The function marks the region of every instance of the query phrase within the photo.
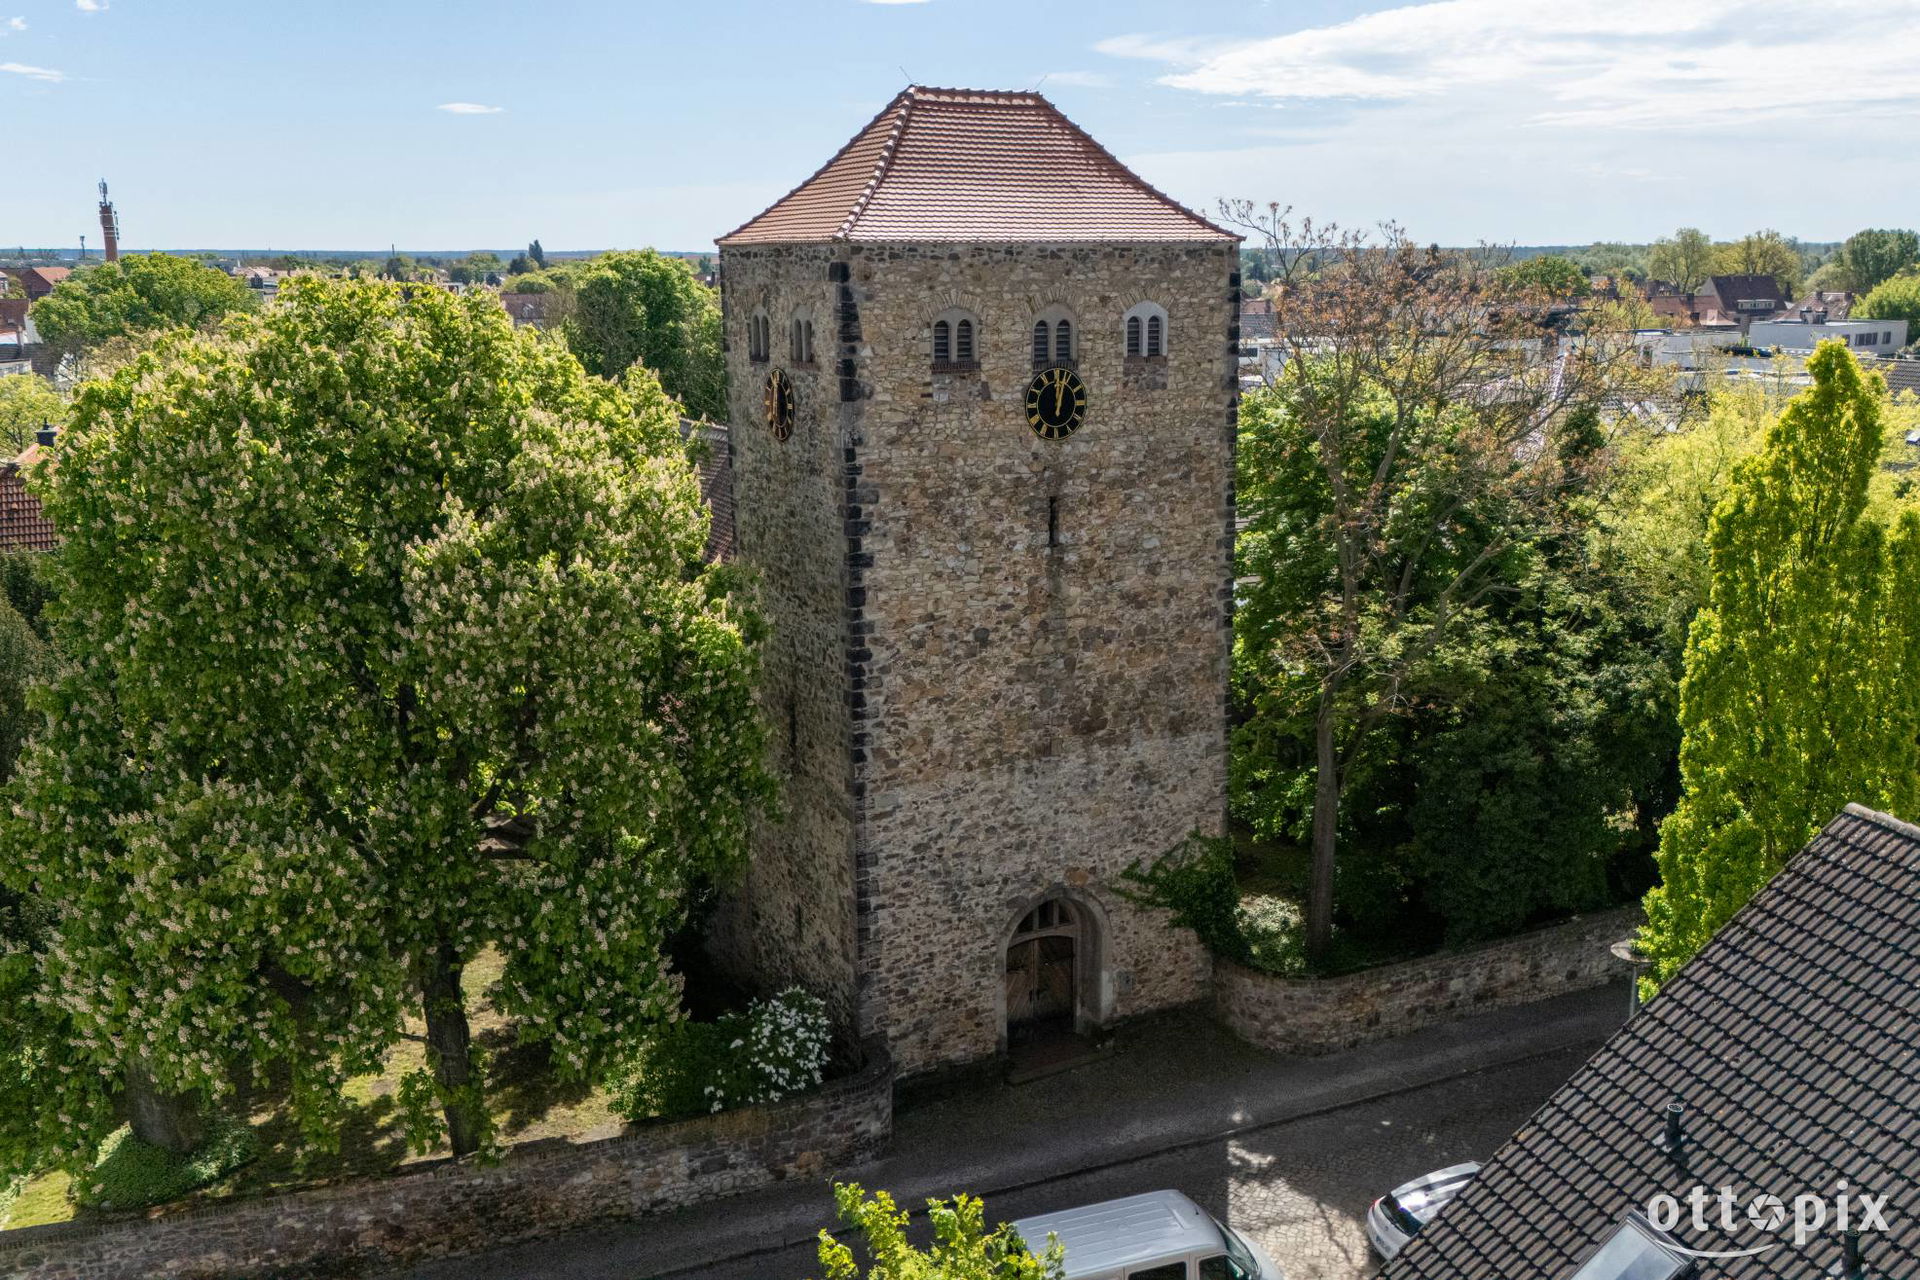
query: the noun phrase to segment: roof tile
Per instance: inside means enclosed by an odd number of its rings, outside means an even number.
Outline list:
[[[901,93],[816,173],[764,212],[720,240],[722,246],[840,241],[1229,241],[1238,238],[1185,208],[1141,180],[1038,93],[912,87]]]

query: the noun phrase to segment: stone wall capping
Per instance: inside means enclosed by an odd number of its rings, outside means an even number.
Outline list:
[[[629,1218],[729,1196],[791,1177],[814,1177],[867,1160],[882,1151],[892,1136],[893,1063],[883,1041],[867,1040],[860,1068],[796,1099],[683,1120],[643,1122],[609,1138],[577,1143],[552,1138],[515,1145],[497,1165],[444,1159],[404,1165],[396,1174],[243,1199],[212,1200],[170,1209],[0,1232],[0,1272],[13,1280],[142,1280],[161,1275],[191,1275],[197,1280],[266,1280],[285,1275],[352,1274],[492,1248],[597,1223]]]
[[[1586,914],[1516,936],[1330,977],[1286,977],[1260,972],[1220,958],[1214,964],[1213,1007],[1215,1016],[1243,1040],[1273,1052],[1318,1055],[1392,1037],[1478,1011],[1526,1003],[1624,978],[1627,969],[1611,954],[1610,946],[1635,928],[1641,917],[1637,906]]]

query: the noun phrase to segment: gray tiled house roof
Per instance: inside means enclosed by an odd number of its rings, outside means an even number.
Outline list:
[[[1498,1152],[1477,1181],[1385,1269],[1386,1280],[1568,1280],[1611,1234],[1627,1209],[1642,1209],[1659,1192],[1683,1198],[1695,1185],[1736,1190],[1736,1230],[1722,1230],[1714,1207],[1702,1232],[1685,1216],[1671,1234],[1688,1250],[1741,1250],[1781,1241],[1754,1255],[1702,1263],[1700,1280],[1817,1280],[1840,1261],[1843,1242],[1831,1227],[1799,1244],[1746,1225],[1744,1207],[1755,1194],[1833,1196],[1842,1178],[1856,1191],[1887,1195],[1888,1231],[1862,1237],[1867,1276],[1920,1276],[1920,828],[1849,805]],[[1686,1105],[1684,1165],[1660,1147],[1665,1108],[1677,1099]]]

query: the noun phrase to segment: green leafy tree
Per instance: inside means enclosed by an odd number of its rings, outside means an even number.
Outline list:
[[[256,301],[244,284],[194,259],[156,253],[124,256],[114,263],[102,263],[72,274],[32,306],[32,316],[45,343],[70,354],[116,339],[139,338],[170,327],[206,328],[227,315],[252,309]]]
[[[1920,274],[1890,278],[1877,285],[1856,304],[1851,313],[1855,317],[1863,318],[1906,321],[1909,327],[1909,341],[1920,338]]]
[[[574,304],[563,328],[568,343],[589,372],[616,379],[637,363],[654,373],[664,388],[696,416],[719,417],[724,413],[725,381],[720,312],[714,292],[700,283],[684,261],[649,251],[607,253],[569,275]]]
[[[1343,800],[1372,735],[1407,709],[1414,688],[1454,650],[1471,649],[1491,617],[1490,605],[1530,571],[1574,471],[1587,463],[1564,445],[1592,424],[1578,413],[1611,388],[1623,352],[1595,334],[1578,357],[1552,362],[1533,350],[1552,302],[1500,280],[1472,257],[1418,248],[1393,231],[1381,245],[1326,229],[1298,228],[1241,204],[1227,213],[1301,267],[1316,260],[1339,264],[1281,289],[1275,330],[1289,357],[1276,384],[1243,401],[1237,490],[1246,527],[1238,546],[1242,601],[1236,612],[1236,665],[1249,716],[1236,745],[1257,755],[1267,726],[1312,723],[1312,865],[1305,910],[1308,957],[1323,960],[1331,940]]]
[[[549,265],[547,256],[539,240],[535,239],[528,246],[526,256],[536,269],[545,270]]]
[[[1782,291],[1790,297],[1795,294],[1804,273],[1804,265],[1797,245],[1774,230],[1761,230],[1714,248],[1714,273],[1765,275],[1773,277]]]
[[[759,629],[730,569],[702,561],[707,520],[670,401],[643,373],[618,386],[589,378],[560,344],[514,329],[493,299],[369,283],[297,280],[271,311],[212,341],[173,335],[113,379],[83,388],[46,505],[62,529],[60,647],[81,657],[43,704],[61,711],[25,756],[13,793],[9,879],[63,909],[38,976],[72,1026],[58,1060],[73,1082],[38,1112],[76,1117],[66,1141],[97,1132],[118,1087],[160,1099],[163,1120],[227,1092],[236,1066],[287,1069],[297,1109],[324,1136],[342,1079],[376,1063],[409,1000],[425,1015],[429,1072],[405,1080],[400,1096],[423,1143],[440,1127],[461,1155],[487,1144],[488,1118],[460,974],[482,947],[498,950],[506,969],[490,999],[566,1078],[583,1078],[674,1013],[679,988],[662,950],[693,884],[738,864],[749,810],[768,793],[752,691]]]
[[[59,428],[64,425],[68,412],[67,403],[48,381],[38,376],[0,376],[0,444],[12,457],[34,441],[36,431],[44,424]]]
[[[1900,273],[1920,264],[1920,234],[1906,229],[1870,229],[1857,232],[1844,243],[1837,257],[1847,276],[1847,287],[1856,292],[1866,293]]]
[[[1647,272],[1652,279],[1671,281],[1688,293],[1696,289],[1717,269],[1715,247],[1705,232],[1697,228],[1682,227],[1673,236],[1657,240],[1648,250]]]
[[[1683,799],[1663,826],[1658,858],[1662,883],[1647,896],[1648,923],[1642,935],[1655,983],[1673,974],[1826,822],[1851,800],[1903,814],[1920,811],[1920,611],[1912,592],[1920,576],[1920,517],[1909,509],[1889,524],[1869,512],[1869,484],[1883,449],[1882,388],[1839,343],[1823,343],[1808,362],[1814,385],[1782,412],[1758,453],[1736,465],[1731,489],[1713,517],[1708,543],[1708,600],[1691,627],[1681,699]]]
[[[386,260],[381,269],[381,276],[389,281],[407,281],[412,279],[416,270],[416,264],[408,255],[393,255]]]
[[[1501,269],[1500,274],[1506,284],[1523,289],[1537,291],[1553,299],[1582,298],[1590,293],[1591,286],[1580,266],[1568,258],[1554,254],[1545,254],[1523,260]]]
[[[984,1205],[978,1198],[962,1194],[947,1201],[927,1201],[934,1242],[923,1252],[907,1239],[908,1217],[884,1190],[869,1198],[859,1184],[836,1184],[833,1189],[839,1220],[859,1234],[871,1263],[865,1280],[1064,1280],[1064,1253],[1058,1242],[1051,1239],[1035,1255],[1012,1227],[1004,1224],[989,1232],[985,1226]],[[817,1255],[826,1280],[861,1280],[863,1273],[852,1249],[822,1231]]]

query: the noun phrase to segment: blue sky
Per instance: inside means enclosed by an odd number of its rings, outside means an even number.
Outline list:
[[[1043,88],[1063,109],[1151,180],[1203,211],[1224,195],[1280,201],[1312,216],[1356,224],[1394,218],[1423,240],[1547,243],[1648,239],[1689,223],[1725,238],[1765,226],[1810,239],[1839,238],[1864,225],[1912,225],[1920,182],[1920,0],[1446,0],[1406,4],[1294,0],[907,0],[715,0],[702,4],[617,0],[328,0],[0,0],[0,99],[12,152],[0,183],[0,244],[97,244],[92,184],[109,179],[130,247],[503,248],[539,236],[549,248],[702,248],[803,178],[905,83]]]

